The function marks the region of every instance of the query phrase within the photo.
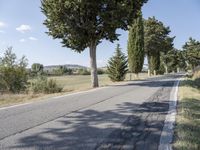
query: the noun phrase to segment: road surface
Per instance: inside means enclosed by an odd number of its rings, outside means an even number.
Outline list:
[[[133,149],[136,150],[157,150],[166,114],[167,114],[170,100],[170,93],[172,90],[174,84],[180,76],[176,75],[169,75],[171,76],[158,77],[140,81],[134,81],[121,85],[115,85],[97,89],[86,92],[52,98],[30,104],[7,108],[0,109],[0,149],[3,150],[95,150],[93,149],[102,150],[110,149],[123,150]]]

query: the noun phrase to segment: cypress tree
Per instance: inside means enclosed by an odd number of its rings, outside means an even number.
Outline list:
[[[144,31],[142,15],[141,10],[137,18],[132,25],[129,30],[128,48],[128,59],[129,69],[131,73],[135,73],[137,77],[138,75],[138,73],[142,71],[144,60]]]
[[[127,60],[126,56],[122,52],[119,44],[117,44],[117,46],[116,51],[114,56],[110,58],[110,60],[108,62],[107,70],[109,75],[108,75],[111,80],[114,81],[123,81],[125,78],[125,76],[128,70]]]

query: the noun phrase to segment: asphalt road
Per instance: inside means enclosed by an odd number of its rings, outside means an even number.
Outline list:
[[[2,109],[0,109],[0,150],[83,150],[91,150],[95,149],[99,150],[110,149],[123,150],[127,149],[142,150],[157,150],[166,114],[168,110],[170,99],[170,93],[175,82],[179,76],[177,74],[140,81],[134,81],[121,85],[110,86],[93,90],[87,92],[58,97],[53,98],[25,105]]]

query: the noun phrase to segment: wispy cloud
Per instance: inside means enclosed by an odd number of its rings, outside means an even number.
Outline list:
[[[20,26],[16,28],[16,30],[22,33],[26,33],[24,32],[32,30],[30,29],[32,28],[28,25],[23,24],[21,25]]]
[[[0,28],[5,27],[7,25],[5,23],[0,21]]]
[[[21,42],[25,42],[26,40],[22,38],[23,39],[18,40]]]
[[[29,37],[29,40],[35,41],[39,40],[37,38],[33,37]]]

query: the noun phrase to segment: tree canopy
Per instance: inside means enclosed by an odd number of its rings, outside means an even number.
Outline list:
[[[129,25],[131,25],[135,18],[137,13],[141,9],[142,5],[148,0],[86,0],[42,0],[42,11],[46,17],[44,23],[48,29],[48,34],[54,38],[61,39],[62,44],[64,47],[68,47],[78,52],[83,52],[88,46],[90,50],[91,78],[92,86],[97,88],[98,84],[97,70],[96,59],[96,48],[99,43],[104,39],[111,41],[117,40],[119,35],[115,30],[120,29],[127,30]]]
[[[192,67],[193,70],[196,66],[200,65],[200,42],[192,38],[189,38],[189,42],[188,40],[183,46],[183,51],[185,55],[187,63]]]
[[[91,45],[91,42],[99,43],[102,39],[106,39],[112,41],[118,39],[119,34],[116,33],[116,29],[120,28],[125,30],[129,29],[127,28],[134,19],[137,12],[141,7],[146,0],[86,0],[42,0],[42,11],[45,15],[47,17],[44,23],[47,27],[49,31],[48,32],[49,35],[53,36],[53,38],[58,38],[62,40],[63,46],[69,47],[79,52],[84,50]]]
[[[160,58],[161,52],[165,53],[171,49],[172,47],[173,49],[173,43],[174,37],[170,37],[169,34],[171,32],[169,27],[167,27],[160,21],[159,21],[154,17],[150,18],[148,18],[148,19],[144,21],[144,42],[145,47],[144,45],[145,52],[148,58],[148,62],[151,72],[156,71],[159,69],[160,65]]]

